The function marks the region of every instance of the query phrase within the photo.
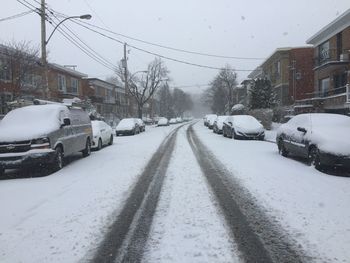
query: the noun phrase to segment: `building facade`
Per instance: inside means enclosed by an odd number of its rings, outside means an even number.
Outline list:
[[[314,45],[314,89],[308,99],[299,101],[297,106],[302,111],[310,111],[329,112],[340,113],[344,114],[349,113],[350,105],[350,97],[348,85],[350,81],[350,62],[349,58],[350,52],[350,9],[347,11],[307,40],[307,43]]]
[[[83,95],[84,99],[90,99],[91,103],[96,107],[97,112],[103,116],[107,122],[111,123],[116,121],[126,116],[127,112],[127,103],[125,94],[125,90],[123,88],[109,82],[96,78],[87,78],[85,81],[85,85]]]
[[[256,69],[247,77],[253,79],[262,78],[266,78],[270,80],[275,92],[278,105],[282,107],[293,105],[292,104],[296,101],[307,97],[309,93],[313,93],[313,66],[312,62],[313,58],[313,47],[296,47],[292,48],[288,47],[286,48],[279,48],[270,56]]]

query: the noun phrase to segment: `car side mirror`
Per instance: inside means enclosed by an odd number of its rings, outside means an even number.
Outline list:
[[[64,118],[63,120],[63,124],[60,126],[62,127],[71,125],[71,120],[68,118]]]
[[[307,131],[305,128],[299,127],[296,129],[301,132],[306,133]]]
[[[228,122],[228,124],[230,124],[231,127],[233,124],[232,122]]]

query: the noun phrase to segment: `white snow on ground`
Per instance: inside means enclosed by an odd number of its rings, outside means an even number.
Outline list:
[[[146,250],[143,262],[239,262],[237,254],[234,250],[232,242],[227,233],[229,232],[225,225],[224,219],[218,215],[219,211],[215,206],[212,193],[209,190],[204,177],[201,172],[200,168],[186,138],[186,131],[183,127],[178,134],[177,141],[173,155],[169,165],[151,230],[150,238],[146,246]]]
[[[212,152],[232,173],[259,201],[267,211],[269,215],[278,221],[300,245],[320,262],[349,262],[350,256],[350,178],[333,176],[322,173],[307,165],[302,161],[280,156],[276,145],[268,142],[258,141],[242,141],[229,139],[213,133],[200,122],[194,126],[195,130],[202,142],[206,144]]]
[[[177,125],[169,127],[148,128],[146,132],[136,136],[115,137],[114,144],[97,152],[86,158],[78,158],[60,171],[46,177],[6,180],[0,180],[0,207],[1,211],[0,224],[0,262],[76,262],[83,259],[87,253],[92,251],[100,240],[117,211],[127,197],[130,189],[145,166],[162,141]]]
[[[265,130],[265,141],[274,142],[276,142],[276,137],[277,131],[281,124],[282,123],[275,123],[273,122],[271,126],[271,130]]]

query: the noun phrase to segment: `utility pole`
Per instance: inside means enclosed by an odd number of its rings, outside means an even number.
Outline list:
[[[48,81],[48,68],[47,61],[46,42],[46,7],[45,0],[41,0],[41,9],[40,13],[41,19],[41,61],[44,69],[43,76],[43,96],[46,100],[49,96]]]
[[[124,43],[124,57],[122,63],[122,65],[124,69],[125,88],[125,92],[126,108],[126,113],[127,117],[130,116],[130,107],[129,102],[130,104],[129,97],[128,79],[127,58],[127,45],[128,44]]]

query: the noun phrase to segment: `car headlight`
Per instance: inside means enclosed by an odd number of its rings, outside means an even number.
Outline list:
[[[45,137],[44,138],[40,138],[31,140],[31,148],[40,149],[45,149],[50,148],[50,142],[49,138]]]

